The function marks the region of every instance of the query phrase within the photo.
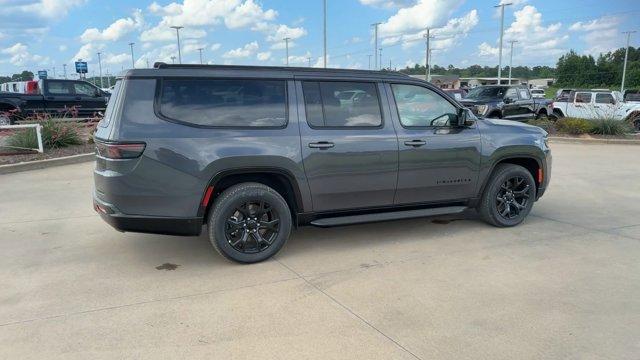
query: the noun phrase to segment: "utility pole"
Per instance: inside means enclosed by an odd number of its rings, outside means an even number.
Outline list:
[[[150,68],[149,59],[148,58],[144,59],[146,60],[146,67],[149,68]]]
[[[627,40],[625,54],[623,69],[622,81],[621,86],[621,92],[624,92],[625,85],[626,71],[627,66],[628,54],[630,44],[630,40],[631,34],[638,32],[636,31],[627,31],[622,33],[627,35]]]
[[[64,78],[65,79],[67,79],[67,75],[66,68],[67,64],[63,64]]]
[[[283,39],[285,41],[286,57],[286,66],[289,66],[289,40],[292,38],[287,37]]]
[[[371,59],[372,55],[370,54],[366,55],[368,56],[368,69],[371,70]]]
[[[426,81],[430,81],[431,80],[430,71],[430,53],[431,55],[430,39],[434,38],[430,34],[430,28],[426,28],[427,32],[424,36],[426,40],[425,62],[425,77]]]
[[[374,69],[377,70],[378,70],[378,58],[377,54],[378,48],[378,26],[382,23],[378,22],[371,25],[372,26],[374,27],[374,59],[375,65]]]
[[[56,75],[56,68],[57,67],[53,66],[53,78],[54,78],[58,77]]]
[[[99,52],[97,53],[99,64],[99,68],[100,86],[102,88],[104,88],[103,83],[102,69],[101,64],[101,52]]]
[[[308,67],[311,67],[311,62],[312,58],[310,57],[306,58],[308,59]]]
[[[433,49],[429,49],[428,55],[428,59],[429,65],[432,61],[431,62],[432,57]],[[431,79],[431,67],[429,66],[427,70],[427,77],[429,82]]]
[[[175,64],[175,61],[176,57],[175,56],[171,56],[172,64]]]
[[[503,46],[504,24],[504,10],[505,6],[508,6],[513,4],[511,3],[502,3],[493,7],[495,8],[500,7],[501,15],[500,35],[499,50],[499,56],[498,77],[498,84],[500,85],[501,81],[501,77],[502,57]]]
[[[176,30],[177,39],[178,53],[178,61],[180,65],[182,63],[181,56],[181,51],[180,40],[179,31],[184,27],[182,26],[172,26],[169,28],[172,28]]]
[[[389,69],[391,72],[392,66],[392,59],[389,59]]]
[[[382,64],[382,50],[384,49],[380,48],[379,49],[379,59],[380,69],[381,69],[383,65]]]
[[[323,0],[323,67],[326,68],[327,66],[327,1]]]
[[[132,68],[135,68],[135,60],[134,56],[133,45],[136,43],[130,42],[129,44],[131,52]]]
[[[203,48],[199,48],[197,49],[199,52],[200,64],[203,64],[202,50],[203,52],[204,48]]]
[[[513,56],[514,44],[518,42],[517,40],[511,40],[510,43],[510,56],[509,75],[509,80],[508,84],[511,85],[512,81],[512,74],[513,60]]]

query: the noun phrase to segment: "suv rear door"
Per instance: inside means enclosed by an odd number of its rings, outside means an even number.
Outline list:
[[[74,81],[73,85],[75,96],[76,105],[80,113],[84,115],[91,115],[96,112],[103,111],[106,107],[106,98],[102,96],[102,92],[96,86],[84,81]]]
[[[398,145],[393,125],[389,118],[388,107],[381,106],[381,85],[375,82],[362,80],[328,81],[321,79],[306,79],[296,82],[298,100],[303,162],[313,202],[313,210],[317,212],[347,209],[378,207],[392,205],[396,186],[398,165]],[[352,96],[353,92],[359,96]]]
[[[77,101],[74,93],[74,89],[71,81],[57,80],[47,80],[44,81],[44,89],[43,94],[47,109],[63,113],[73,106],[75,106]]]
[[[388,99],[392,109],[391,114],[397,129],[399,144],[399,169],[395,203],[399,205],[417,203],[438,202],[467,199],[475,196],[475,192],[480,162],[481,138],[476,124],[466,127],[444,124],[442,120],[453,119],[460,109],[444,96],[422,84],[393,83],[387,85]]]

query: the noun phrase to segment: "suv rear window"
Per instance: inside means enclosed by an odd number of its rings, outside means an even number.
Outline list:
[[[303,88],[307,119],[308,124],[312,127],[325,127],[329,128],[342,127],[378,127],[382,125],[382,119],[378,95],[375,83],[357,82],[320,82],[304,81]]]
[[[197,125],[216,127],[280,127],[286,125],[286,84],[284,80],[255,80],[233,79],[164,79],[162,83],[160,102],[160,113],[167,118]]]

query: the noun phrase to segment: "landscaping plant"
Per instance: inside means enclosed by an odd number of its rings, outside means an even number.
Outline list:
[[[594,120],[592,123],[592,127],[590,133],[598,135],[607,135],[618,136],[625,135],[631,132],[630,126],[625,122],[612,119],[603,118],[603,119]]]
[[[559,133],[563,133],[573,135],[580,135],[590,133],[593,127],[593,123],[589,120],[576,118],[562,118],[557,120],[555,124],[556,128]]]

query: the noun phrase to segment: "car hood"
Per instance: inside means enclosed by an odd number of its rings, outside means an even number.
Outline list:
[[[514,129],[520,130],[524,132],[535,133],[547,135],[547,132],[543,129],[537,126],[530,125],[522,122],[506,120],[489,118],[481,118],[479,120],[490,126],[505,126]]]
[[[458,101],[461,103],[466,106],[470,106],[483,105],[490,103],[494,103],[498,102],[498,100],[492,99],[473,99],[465,98],[461,100]]]

